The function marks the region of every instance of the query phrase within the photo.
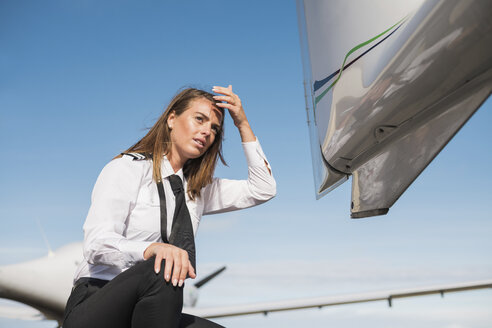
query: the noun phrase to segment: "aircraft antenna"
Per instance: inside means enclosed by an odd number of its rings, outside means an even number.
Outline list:
[[[36,220],[38,227],[45,243],[48,250],[48,256],[50,257],[54,256],[54,252],[52,250],[47,237],[43,229],[39,219],[38,218],[34,219]]]

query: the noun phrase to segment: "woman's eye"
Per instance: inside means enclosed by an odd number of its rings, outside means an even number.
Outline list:
[[[201,116],[197,116],[196,119],[198,122],[203,122],[203,118]]]

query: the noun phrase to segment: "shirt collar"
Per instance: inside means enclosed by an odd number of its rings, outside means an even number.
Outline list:
[[[161,163],[161,175],[162,179],[164,179],[174,174],[178,175],[181,179],[183,182],[184,180],[182,167],[178,172],[174,172],[174,171],[169,161],[165,155],[164,155],[163,159]]]

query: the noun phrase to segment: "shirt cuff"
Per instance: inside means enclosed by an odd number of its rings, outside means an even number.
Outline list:
[[[267,160],[265,155],[257,138],[256,140],[251,142],[244,142],[242,143],[244,151],[248,166],[254,167],[255,166],[262,166],[266,165],[271,171],[270,165]]]
[[[123,253],[127,255],[130,262],[134,263],[139,262],[144,260],[144,252],[149,245],[153,243],[151,242],[145,241],[141,241],[125,240],[124,242],[120,242],[119,246],[119,250]]]

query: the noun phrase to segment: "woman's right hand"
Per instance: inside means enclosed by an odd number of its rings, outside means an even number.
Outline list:
[[[160,273],[162,260],[165,259],[164,278],[166,282],[171,281],[171,271],[172,273],[172,283],[175,287],[179,285],[181,287],[188,274],[190,278],[197,278],[194,269],[191,264],[188,257],[188,252],[171,244],[163,243],[153,243],[148,246],[144,252],[144,258],[145,260],[155,255],[155,260],[154,269],[156,273]]]

